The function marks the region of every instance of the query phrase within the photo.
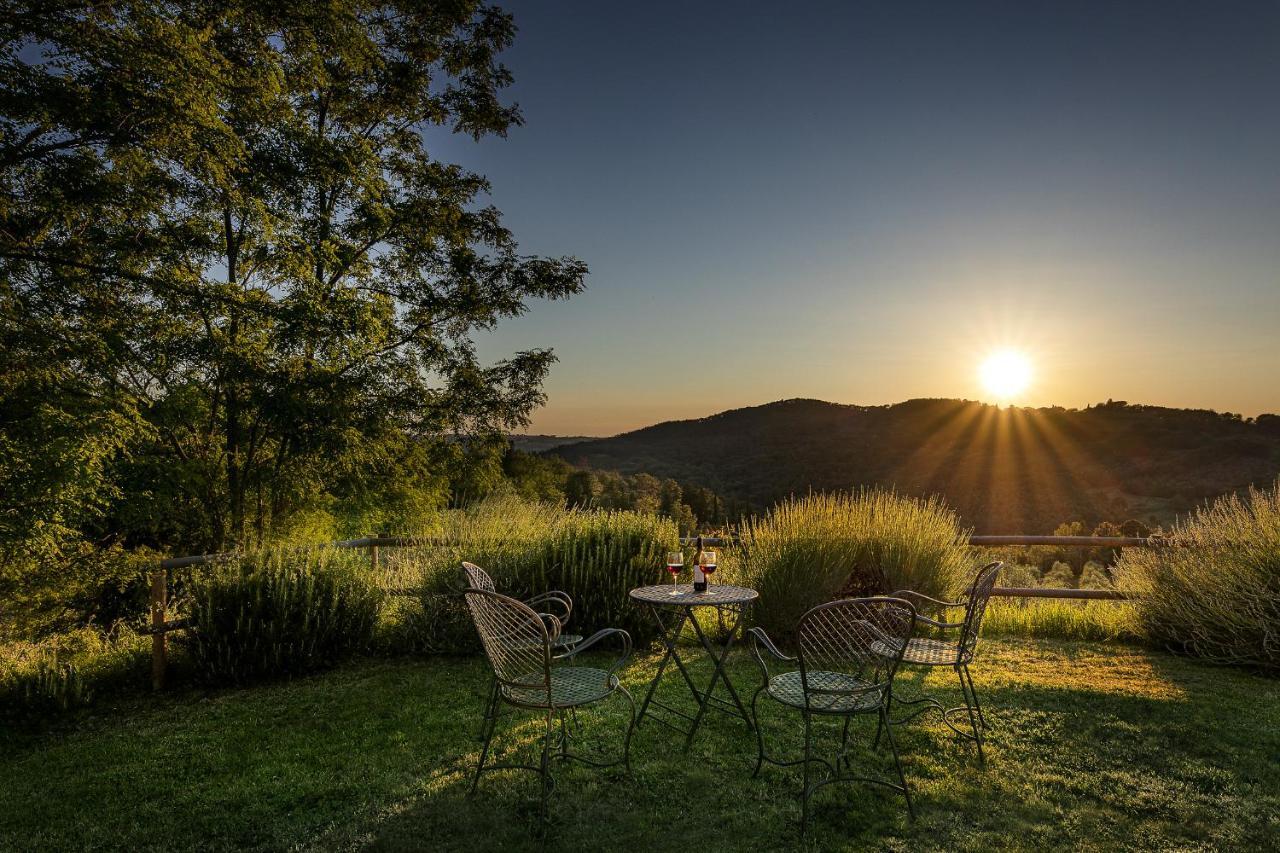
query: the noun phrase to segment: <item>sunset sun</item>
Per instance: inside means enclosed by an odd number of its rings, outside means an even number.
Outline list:
[[[995,398],[1002,401],[1010,400],[1025,391],[1029,385],[1032,377],[1032,365],[1025,353],[1016,350],[1004,349],[992,353],[983,360],[979,368],[979,376],[984,389]]]

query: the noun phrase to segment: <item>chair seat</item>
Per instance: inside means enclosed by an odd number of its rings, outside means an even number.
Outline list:
[[[532,675],[527,679],[530,683],[529,687],[505,684],[501,687],[504,698],[521,705],[543,708],[550,707],[559,708],[572,707],[586,704],[608,697],[618,686],[618,679],[604,670],[585,667],[555,667],[550,670],[551,680],[550,706],[541,674]]]
[[[959,663],[967,663],[972,657],[972,652],[965,653],[957,642],[926,638],[912,638],[908,643],[902,657],[902,663],[925,666],[953,666]],[[892,658],[896,655],[897,649],[881,641],[872,644],[872,650],[879,655]]]
[[[807,706],[809,710],[825,713],[852,713],[874,710],[883,702],[883,690],[872,683],[844,673],[825,671],[811,671],[806,674],[809,687]],[[804,684],[800,671],[793,671],[774,676],[769,680],[768,691],[769,695],[783,704],[802,709],[806,708]],[[817,692],[823,690],[862,691],[848,694],[833,694]]]

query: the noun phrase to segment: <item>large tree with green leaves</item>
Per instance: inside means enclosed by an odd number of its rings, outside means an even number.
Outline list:
[[[522,257],[496,209],[484,204],[485,178],[432,155],[440,134],[502,135],[522,117],[499,97],[512,78],[496,57],[514,38],[513,21],[504,11],[469,0],[165,2],[29,3],[0,0],[0,308],[6,453],[41,453],[27,418],[85,423],[84,441],[111,450],[113,484],[129,496],[112,511],[144,539],[187,547],[219,547],[247,542],[320,494],[358,494],[393,479],[430,478],[442,460],[466,447],[441,438],[458,433],[490,434],[521,424],[539,402],[550,351],[521,352],[490,366],[478,363],[472,333],[523,311],[530,297],[565,297],[581,289],[587,268],[575,258]],[[105,422],[129,437],[116,446],[101,435]],[[40,412],[21,401],[42,400]]]

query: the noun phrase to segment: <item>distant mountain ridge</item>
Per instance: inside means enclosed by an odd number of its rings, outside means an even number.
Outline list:
[[[513,448],[528,453],[540,453],[567,444],[580,443],[596,440],[595,437],[585,436],[562,436],[539,434],[512,434],[507,437]]]
[[[1271,414],[1248,420],[1234,414],[1111,402],[1083,409],[1006,408],[964,400],[918,399],[887,406],[844,405],[809,399],[795,399],[728,411],[697,420],[667,422],[617,436],[557,446],[548,452],[577,465],[696,482],[759,510],[790,494],[878,485],[913,494],[942,494],[979,533],[1047,533],[1063,521],[1139,520],[1163,525],[1210,497],[1274,482],[1280,471],[1280,417]]]

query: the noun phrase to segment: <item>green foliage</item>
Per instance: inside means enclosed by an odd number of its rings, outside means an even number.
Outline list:
[[[441,516],[436,526],[425,533],[455,544],[402,549],[387,554],[394,585],[418,584],[423,615],[407,617],[406,628],[414,646],[438,652],[474,648],[474,629],[456,594],[461,588],[460,562],[473,561],[491,574],[499,591],[520,599],[555,588],[566,592],[575,600],[571,626],[574,633],[587,633],[606,626],[626,629],[640,642],[656,632],[649,615],[627,597],[631,588],[662,581],[665,552],[676,546],[678,532],[670,519],[624,510],[581,510],[528,502],[512,497],[494,499]]]
[[[1250,489],[1245,498],[1233,495],[1220,498],[1175,524],[1167,547],[1125,550],[1115,570],[1120,587],[1138,595],[1136,606],[1143,625],[1152,640],[1176,650],[1217,662],[1280,670],[1280,565],[1280,481],[1267,490]]]
[[[527,500],[558,503],[574,508],[635,510],[644,513],[659,513],[673,520],[683,536],[697,532],[700,524],[713,524],[722,520],[717,499],[712,493],[696,486],[683,486],[674,479],[659,480],[649,474],[623,475],[612,472],[576,469],[560,458],[553,456],[537,456],[511,448],[503,458],[503,471],[516,494]]]
[[[38,642],[11,641],[0,645],[0,717],[7,716],[27,721],[42,721],[64,712],[89,705],[103,692],[141,684],[149,659],[149,639],[122,627],[108,635],[94,628],[79,628]]]
[[[1076,577],[1070,565],[1064,562],[1056,562],[1042,577],[1040,586],[1048,588],[1071,589],[1076,587]]]
[[[147,573],[158,557],[147,549],[127,551],[117,546],[101,548],[84,541],[65,541],[57,548],[47,553],[15,548],[0,564],[0,639],[34,639],[92,623],[108,629],[118,621],[135,619],[144,615],[147,607]]]
[[[346,656],[369,647],[383,596],[369,572],[366,555],[335,549],[276,549],[247,555],[193,572],[190,588],[192,630],[188,644],[197,675],[209,682],[236,683],[266,676],[294,675],[331,665]]]
[[[966,544],[968,534],[959,525],[954,513],[936,499],[921,500],[875,489],[852,494],[834,493],[785,500],[762,518],[749,520],[742,529],[743,548],[735,574],[761,593],[752,618],[781,641],[791,637],[802,614],[810,607],[843,595],[879,594],[905,588],[943,599],[959,591],[974,566]]]
[[[447,4],[380,2],[166,4],[126,0],[73,11],[49,4],[5,5],[0,21],[0,299],[0,453],[18,478],[48,481],[25,492],[46,507],[31,519],[68,528],[73,542],[98,515],[108,533],[138,544],[198,551],[272,541],[301,513],[389,525],[403,512],[443,503],[460,448],[445,435],[495,436],[526,424],[554,358],[548,349],[527,350],[486,365],[476,357],[473,335],[524,311],[530,299],[568,297],[582,290],[587,267],[576,258],[524,256],[496,209],[483,203],[491,188],[483,176],[432,157],[446,134],[502,135],[522,117],[500,97],[513,78],[498,58],[516,34],[509,14],[474,0]],[[27,440],[45,433],[68,436],[63,443]]]
[[[1077,585],[1078,589],[1095,589],[1104,590],[1113,588],[1114,584],[1102,565],[1093,560],[1085,564],[1078,579]]]

